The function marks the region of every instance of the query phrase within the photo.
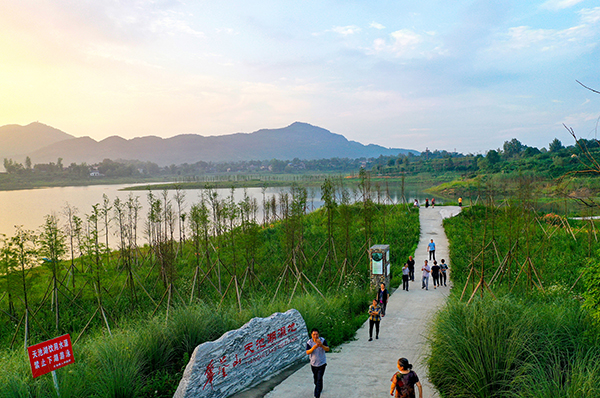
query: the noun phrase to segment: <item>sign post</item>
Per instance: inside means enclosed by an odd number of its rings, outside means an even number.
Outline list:
[[[75,363],[70,336],[71,335],[68,334],[31,346],[27,348],[33,377],[36,378],[50,372],[52,373],[54,385],[58,395],[60,396],[57,376],[56,375],[56,369]]]

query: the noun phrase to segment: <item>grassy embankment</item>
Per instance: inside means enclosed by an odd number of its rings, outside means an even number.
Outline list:
[[[572,221],[553,215],[545,216],[524,206],[522,202],[514,201],[498,208],[478,206],[465,209],[461,215],[445,221],[445,228],[450,241],[451,277],[454,285],[447,305],[437,315],[430,334],[431,355],[428,361],[430,378],[443,397],[600,397],[600,325],[593,319],[598,316],[599,290],[591,288],[597,283],[599,248],[596,232],[598,226],[595,221]],[[483,279],[490,290],[479,284]]]
[[[149,247],[123,249],[109,253],[89,251],[76,260],[71,271],[69,262],[61,262],[59,276],[60,321],[56,322],[56,309],[51,302],[51,269],[47,266],[30,268],[23,274],[14,262],[8,264],[7,273],[0,277],[0,285],[11,295],[12,307],[2,301],[0,329],[2,367],[0,371],[0,397],[40,397],[55,396],[50,375],[32,379],[23,344],[24,290],[28,295],[30,314],[29,345],[69,332],[73,338],[76,364],[57,371],[62,397],[172,397],[191,352],[198,344],[217,338],[226,331],[239,327],[253,317],[294,308],[301,312],[309,328],[317,326],[334,346],[350,339],[366,318],[366,310],[372,293],[368,285],[367,239],[374,244],[390,244],[396,258],[404,258],[414,251],[419,236],[418,213],[406,205],[377,205],[371,202],[332,207],[331,256],[327,256],[328,228],[326,208],[304,216],[302,211],[262,227],[251,221],[206,239],[189,239],[183,243],[167,240]],[[98,311],[100,302],[105,311],[110,333]],[[24,275],[25,290],[20,281]]]
[[[497,201],[509,199],[527,200],[525,196],[536,197],[536,205],[541,211],[574,216],[585,216],[590,215],[591,208],[587,206],[582,202],[598,202],[600,198],[596,195],[600,190],[600,180],[592,176],[578,175],[568,175],[558,178],[541,177],[534,173],[514,173],[506,174],[499,173],[495,174],[484,174],[470,178],[459,178],[428,187],[427,192],[455,200],[459,197],[463,198],[463,204],[483,204],[489,198],[493,198]]]

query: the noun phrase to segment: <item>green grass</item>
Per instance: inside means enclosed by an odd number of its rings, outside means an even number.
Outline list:
[[[264,317],[293,308],[300,311],[309,329],[317,326],[333,347],[351,339],[367,317],[367,308],[373,295],[368,284],[369,276],[365,245],[365,225],[361,205],[335,208],[333,231],[337,257],[329,266],[322,243],[327,240],[325,211],[321,210],[302,217],[295,227],[288,220],[255,229],[257,235],[251,239],[238,228],[232,241],[230,231],[218,238],[212,238],[211,264],[215,264],[210,274],[202,256],[200,266],[209,276],[191,294],[196,266],[195,248],[189,241],[182,245],[173,264],[173,296],[155,308],[168,291],[160,277],[160,265],[148,247],[141,248],[137,256],[135,293],[126,283],[127,273],[120,260],[118,252],[112,252],[108,261],[102,256],[99,269],[89,257],[76,260],[76,287],[65,281],[60,293],[61,317],[59,329],[55,330],[55,313],[48,299],[44,302],[49,281],[48,267],[31,268],[26,275],[29,303],[37,310],[31,324],[29,343],[33,344],[63,333],[70,333],[73,340],[76,363],[57,371],[62,397],[170,397],[176,389],[186,364],[197,344],[216,339],[228,330],[237,329],[254,317]],[[0,354],[4,368],[0,373],[0,396],[48,397],[55,393],[50,375],[31,379],[29,366],[23,352],[23,328],[15,335],[23,307],[20,300],[19,272],[0,276],[0,286],[11,288],[16,318],[7,318],[8,307],[0,315],[11,321],[0,323],[0,337],[5,348]],[[408,206],[373,205],[372,243],[390,244],[399,260],[414,252],[419,236],[418,212]],[[306,283],[294,290],[296,279],[289,271],[284,277],[284,266],[287,262],[291,228],[296,228],[295,242],[301,242],[303,249],[295,265],[317,286]],[[101,279],[102,301],[113,336],[109,336],[103,318],[98,314],[92,319],[98,300],[93,283],[99,275]],[[235,275],[238,279],[241,304],[240,311],[235,287],[223,294]],[[245,278],[243,273],[251,255],[254,262],[254,276]],[[349,248],[346,272],[340,273],[346,242]],[[66,277],[66,261],[60,277]],[[7,349],[14,336],[14,349]],[[216,290],[221,282],[221,294]]]
[[[431,349],[428,361],[430,379],[444,397],[599,397],[600,376],[597,358],[600,353],[600,325],[593,319],[591,310],[582,306],[582,296],[595,291],[589,287],[596,280],[585,276],[594,273],[598,260],[597,245],[588,224],[569,221],[569,226],[535,213],[516,206],[497,209],[477,206],[464,210],[462,214],[444,222],[450,243],[451,275],[454,285],[447,305],[437,314],[428,337]],[[493,293],[478,291],[471,303],[467,302],[480,277],[482,266]],[[537,278],[528,264],[530,258],[542,284],[536,286]],[[584,270],[584,277],[576,281]],[[461,301],[463,287],[466,294]],[[468,274],[472,272],[471,277],[467,285]],[[492,275],[498,275],[492,284]]]

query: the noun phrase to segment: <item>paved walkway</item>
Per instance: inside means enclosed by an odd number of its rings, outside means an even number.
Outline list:
[[[328,365],[325,374],[322,398],[377,398],[389,396],[390,379],[397,370],[396,364],[399,357],[406,357],[412,364],[424,387],[424,398],[439,396],[428,381],[424,361],[427,354],[426,342],[427,326],[430,319],[444,302],[451,286],[434,289],[431,279],[429,292],[421,289],[421,267],[427,256],[427,245],[432,238],[436,244],[436,260],[444,258],[448,264],[448,242],[442,226],[443,218],[454,216],[460,211],[460,207],[439,206],[435,208],[421,208],[420,213],[421,234],[419,243],[414,256],[416,262],[415,282],[411,282],[408,293],[400,288],[392,294],[388,303],[386,316],[381,321],[380,339],[368,342],[368,321],[357,331],[356,340],[346,343],[327,355]],[[265,395],[264,389],[239,394],[240,397],[293,398],[313,397],[312,371],[307,363]],[[392,266],[400,267],[406,259],[393,259],[393,247],[391,253]]]

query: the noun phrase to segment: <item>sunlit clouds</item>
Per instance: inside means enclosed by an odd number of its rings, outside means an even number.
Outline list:
[[[387,4],[359,1],[336,5],[317,1],[295,2],[264,1],[248,2],[106,1],[26,0],[11,2],[0,1],[0,125],[39,121],[76,136],[89,136],[97,140],[116,134],[128,138],[145,135],[168,137],[185,133],[216,135],[283,127],[297,121],[312,123],[362,143],[414,149],[456,149],[463,152],[476,152],[502,146],[503,141],[517,138],[527,145],[546,146],[555,136],[566,142],[570,137],[561,123],[590,132],[600,109],[600,97],[579,85],[575,80],[600,90],[599,58],[600,7],[592,0],[554,0],[533,2],[469,1],[442,3],[400,1]]]

